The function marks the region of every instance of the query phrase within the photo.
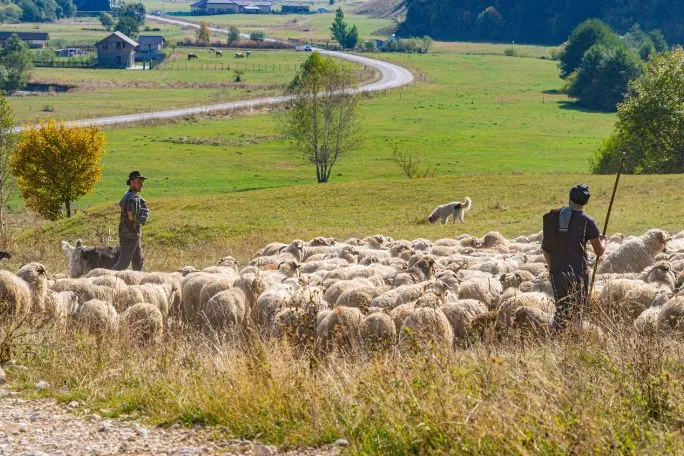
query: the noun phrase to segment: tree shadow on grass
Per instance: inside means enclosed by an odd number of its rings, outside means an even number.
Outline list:
[[[593,109],[588,108],[581,105],[576,101],[562,100],[557,102],[559,106],[563,109],[575,111],[585,113],[593,113],[604,114],[613,113],[616,111],[608,111]]]

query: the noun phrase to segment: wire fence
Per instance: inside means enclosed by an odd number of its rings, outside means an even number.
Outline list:
[[[34,67],[62,68],[96,68],[96,61],[34,61],[33,63]]]

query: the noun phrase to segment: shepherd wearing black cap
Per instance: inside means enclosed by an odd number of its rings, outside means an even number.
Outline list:
[[[586,311],[588,294],[588,274],[586,245],[589,240],[596,255],[600,257],[605,251],[604,240],[593,218],[582,212],[591,195],[588,185],[578,184],[570,190],[568,206],[552,210],[543,216],[543,232],[542,251],[549,269],[549,274],[555,295],[556,309],[553,324],[554,329],[559,330],[564,329],[568,321],[574,318],[581,319]]]
[[[124,195],[120,202],[120,220],[119,227],[120,249],[119,257],[112,269],[117,270],[126,270],[131,262],[133,270],[142,271],[144,264],[144,257],[141,245],[141,240],[142,226],[147,222],[149,215],[149,210],[145,200],[139,194],[143,188],[145,177],[138,171],[131,171],[125,184],[129,185],[129,189]]]

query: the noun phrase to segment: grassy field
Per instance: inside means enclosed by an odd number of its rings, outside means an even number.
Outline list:
[[[203,49],[179,48],[173,57],[152,71],[92,69],[35,68],[31,80],[35,84],[58,86],[55,91],[39,92],[35,96],[13,95],[7,98],[15,113],[15,120],[19,123],[50,117],[68,120],[134,113],[201,105],[280,94],[307,56],[292,50],[279,51],[265,50],[254,50],[248,59],[234,59],[234,49],[226,49],[223,58],[217,58]],[[359,73],[359,80],[373,79],[373,71]],[[362,71],[362,66],[345,63],[349,71]],[[241,82],[233,83],[236,70],[242,71]],[[198,55],[198,59],[189,61],[185,58],[189,51]]]
[[[81,238],[88,244],[101,244],[108,233],[116,233],[119,200],[128,171],[138,169],[148,176],[144,193],[152,213],[143,235],[147,270],[174,270],[182,265],[209,266],[225,255],[236,256],[243,265],[265,243],[318,236],[359,237],[379,233],[401,239],[453,237],[465,232],[480,236],[495,229],[508,237],[540,231],[542,213],[567,201],[567,189],[577,182],[588,182],[594,195],[587,209],[602,227],[615,177],[588,175],[588,157],[613,128],[614,115],[582,111],[557,92],[560,82],[555,61],[504,56],[500,45],[438,43],[430,55],[381,55],[413,69],[418,81],[412,86],[363,98],[360,119],[367,134],[365,145],[338,161],[329,184],[315,184],[314,170],[279,137],[275,113],[227,119],[220,116],[106,130],[108,142],[102,179],[95,192],[76,203],[76,216],[53,223],[41,221],[15,207],[8,247],[14,256],[2,266],[13,271],[27,261],[42,261],[52,275],[68,267],[58,241]],[[287,448],[349,439],[351,454],[682,454],[683,363],[681,341],[637,338],[629,331],[610,332],[605,339],[570,338],[537,344],[488,344],[448,354],[433,350],[317,362],[290,347],[250,344],[232,350],[213,334],[171,333],[164,345],[135,349],[124,339],[115,336],[103,344],[80,333],[65,334],[43,329],[31,338],[31,352],[19,351],[19,361],[30,369],[11,374],[12,388],[31,390],[36,380],[47,380],[54,387],[38,394],[80,402],[103,415],[144,420],[152,424],[215,425],[216,438],[252,438]],[[623,176],[608,231],[639,234],[652,227],[681,232],[684,175]],[[466,196],[474,200],[464,225],[430,225],[424,219],[436,205]],[[405,179],[391,155],[395,148],[418,159],[434,178]],[[195,68],[184,72],[197,83],[212,71]],[[546,54],[547,48],[529,48],[529,56]],[[144,83],[175,84],[183,81],[171,79]]]

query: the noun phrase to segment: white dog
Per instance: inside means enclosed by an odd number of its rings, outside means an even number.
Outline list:
[[[428,222],[435,223],[439,218],[444,225],[451,215],[453,218],[453,222],[455,225],[457,217],[464,224],[464,213],[470,209],[472,203],[470,198],[466,196],[464,202],[452,202],[438,206],[433,211],[427,218]]]

